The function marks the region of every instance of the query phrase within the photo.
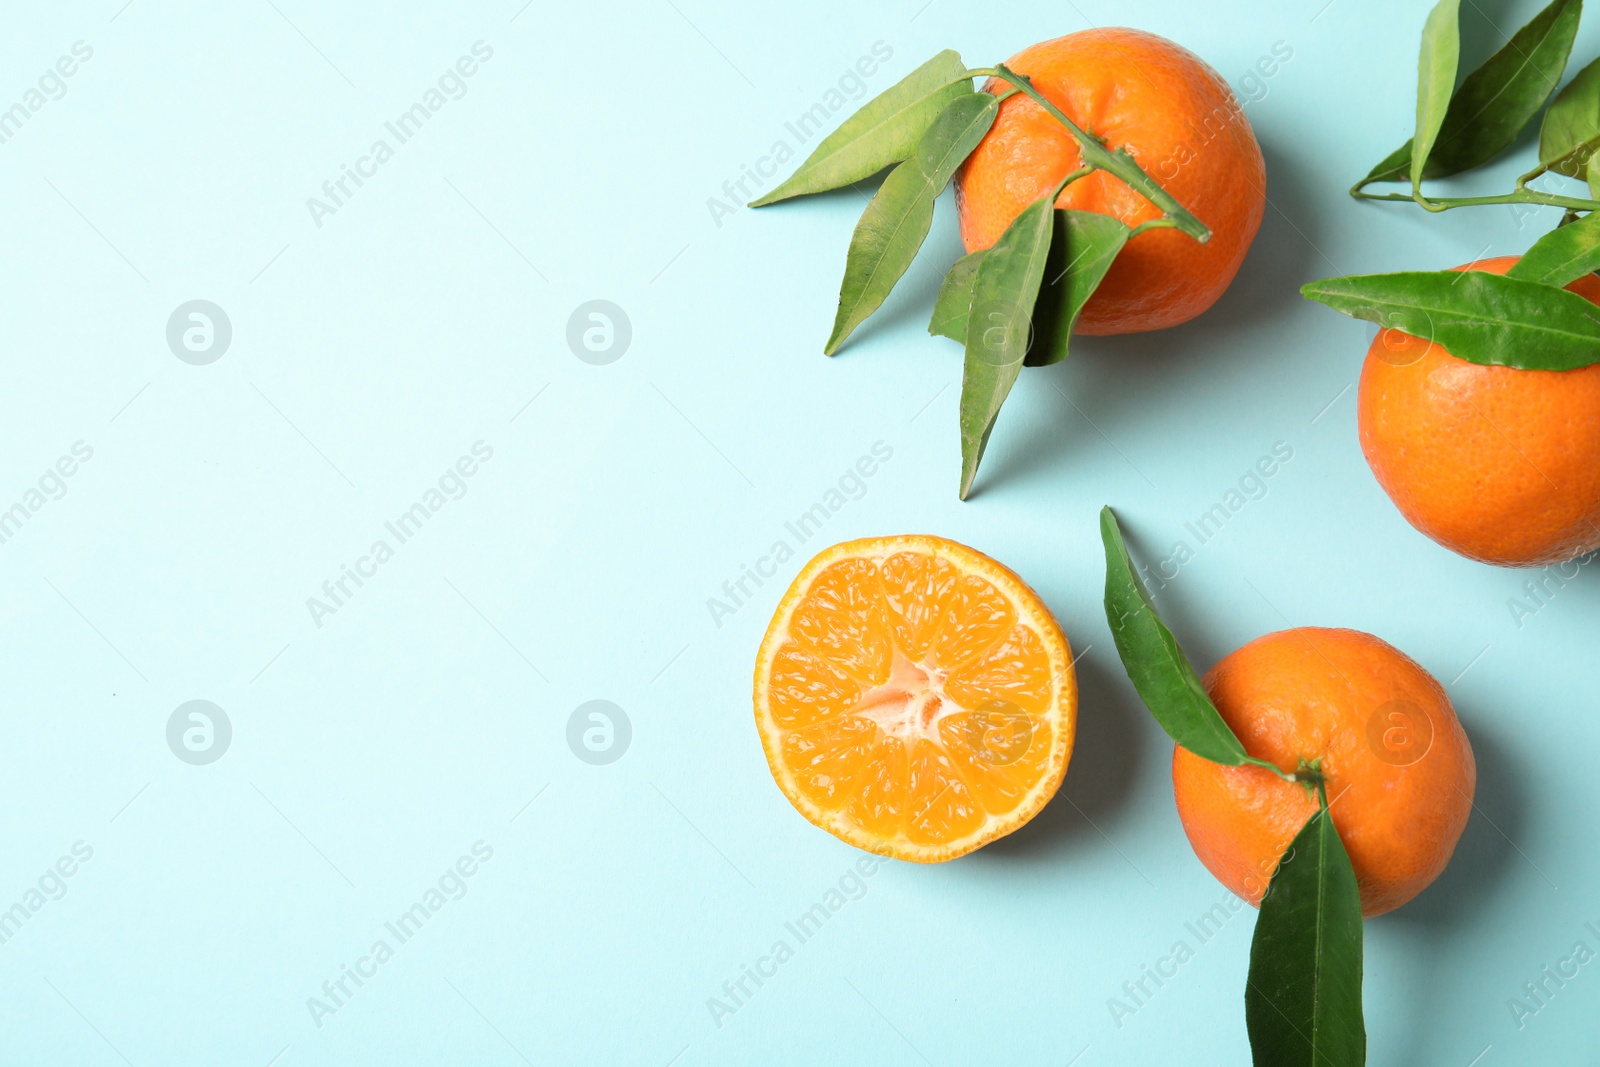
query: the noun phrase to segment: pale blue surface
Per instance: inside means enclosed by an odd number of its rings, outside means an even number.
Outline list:
[[[0,551],[1,909],[81,839],[94,854],[0,950],[1,1059],[8,1064],[779,1063],[1245,1063],[1242,993],[1252,913],[1240,913],[1120,1028],[1106,1005],[1226,894],[1191,854],[1172,806],[1166,743],[1125,682],[1101,614],[1097,508],[1114,502],[1149,562],[1280,440],[1294,457],[1158,597],[1201,668],[1248,639],[1292,623],[1357,626],[1394,641],[1448,684],[1479,755],[1479,809],[1443,879],[1408,908],[1367,925],[1366,1009],[1374,1064],[1571,1063],[1591,1048],[1600,974],[1587,966],[1519,1031],[1506,1002],[1600,923],[1600,869],[1588,768],[1600,737],[1595,718],[1596,579],[1586,572],[1519,628],[1507,605],[1528,576],[1460,560],[1408,528],[1377,487],[1357,449],[1352,390],[1369,330],[1297,297],[1300,282],[1336,273],[1438,267],[1525,247],[1555,216],[1519,220],[1508,207],[1446,215],[1352,203],[1343,189],[1408,134],[1422,5],[1355,0],[982,4],[824,0],[789,10],[688,0],[588,4],[340,5],[105,0],[88,6],[13,5],[0,44],[0,104],[9,105],[79,39],[94,55],[0,151],[7,386],[0,401],[0,508],[82,439],[94,454]],[[1093,23],[1133,24],[1185,42],[1233,82],[1265,147],[1272,207],[1233,290],[1197,323],[1153,336],[1079,341],[1068,364],[1026,373],[1003,414],[972,502],[956,502],[958,347],[923,333],[933,290],[959,246],[949,200],[904,288],[835,361],[822,356],[857,194],[714,219],[707,203],[880,40],[892,51],[871,92],[945,46],[980,64]],[[1080,741],[1062,795],[1026,830],[969,858],[933,869],[889,862],[740,1009],[716,1026],[706,1004],[849,871],[860,855],[799,818],[771,783],[749,715],[749,666],[780,587],[816,547],[852,536],[909,531],[943,533],[995,555],[1036,585],[1084,656]],[[749,605],[715,626],[705,603],[880,440],[893,457]],[[494,457],[320,629],[305,604],[480,439]],[[494,858],[319,1029],[306,1003],[480,839]],[[305,205],[479,39],[493,58],[320,229]],[[569,313],[596,297],[626,308],[633,345],[609,367],[579,362],[564,341]],[[202,297],[231,316],[232,347],[209,367],[179,362],[163,339],[169,313]],[[633,745],[609,767],[581,763],[565,742],[571,710],[598,697],[627,709]],[[209,767],[179,762],[163,733],[174,707],[214,700],[232,719],[232,747]],[[1242,79],[1278,41],[1294,54],[1260,91]],[[1499,41],[1468,4],[1466,63]],[[1522,153],[1463,186],[1505,188],[1529,152]],[[1492,12],[1508,28],[1537,9],[1522,1]],[[1593,23],[1580,36],[1577,63],[1600,51]]]

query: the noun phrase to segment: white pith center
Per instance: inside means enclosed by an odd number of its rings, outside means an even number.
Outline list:
[[[930,664],[911,661],[896,646],[892,653],[891,672],[885,682],[863,692],[852,713],[873,720],[887,735],[905,740],[922,738],[941,744],[939,725],[946,717],[966,710],[945,692],[944,687],[948,672]]]

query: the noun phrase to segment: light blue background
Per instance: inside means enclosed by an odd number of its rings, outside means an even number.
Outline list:
[[[1376,631],[1446,682],[1478,753],[1478,807],[1445,876],[1409,907],[1367,924],[1365,1001],[1373,1062],[1451,1066],[1570,1062],[1592,1045],[1600,969],[1587,967],[1519,1030],[1506,1003],[1600,919],[1600,862],[1587,773],[1595,747],[1596,580],[1587,572],[1519,626],[1507,604],[1529,576],[1456,558],[1407,527],[1373,481],[1356,444],[1353,384],[1370,331],[1296,296],[1299,283],[1331,274],[1434,267],[1524,249],[1555,217],[1354,204],[1344,188],[1408,135],[1422,5],[1352,0],[959,4],[952,0],[738,6],[707,0],[426,5],[108,0],[84,5],[11,5],[0,49],[0,106],[10,106],[78,39],[94,56],[0,151],[6,387],[0,395],[0,508],[14,503],[79,439],[95,454],[0,551],[0,909],[81,839],[94,855],[0,950],[5,1064],[1072,1063],[1244,1063],[1242,992],[1253,913],[1241,912],[1120,1028],[1107,1004],[1226,894],[1194,858],[1173,810],[1166,743],[1122,676],[1101,612],[1097,508],[1116,504],[1144,561],[1153,563],[1277,441],[1294,456],[1157,597],[1199,665],[1290,623]],[[1184,42],[1235,85],[1280,41],[1294,54],[1246,107],[1268,160],[1270,208],[1235,286],[1198,322],[1156,335],[1078,341],[1067,364],[1026,373],[1002,415],[972,502],[956,501],[958,346],[923,332],[937,280],[960,246],[948,197],[917,267],[838,359],[821,356],[859,193],[714,219],[708,204],[879,41],[892,50],[874,93],[944,46],[989,64],[1032,42],[1100,24],[1131,24]],[[747,1004],[716,1026],[706,1004],[841,879],[860,855],[802,820],[773,786],[753,729],[747,688],[755,647],[785,581],[824,542],[908,530],[957,537],[1010,564],[1041,592],[1081,653],[1081,736],[1062,793],[1028,828],[972,856],[934,869],[888,862]],[[715,625],[706,603],[879,440],[894,456],[749,605]],[[494,458],[335,615],[315,626],[305,604],[480,439]],[[494,57],[320,229],[305,205],[479,39]],[[494,859],[320,1029],[306,1005],[480,839]],[[172,309],[199,297],[223,306],[235,331],[229,351],[209,367],[176,360],[163,336]],[[634,341],[611,366],[581,363],[564,341],[572,309],[598,297],[626,309]],[[220,762],[191,767],[166,746],[167,717],[191,698],[224,707],[235,736]],[[572,709],[599,697],[626,709],[633,743],[611,766],[581,763],[565,742]],[[1530,152],[1520,153],[1459,187],[1505,189]],[[1500,43],[1469,3],[1465,63]],[[1519,1],[1484,8],[1509,29],[1538,7]],[[1581,33],[1573,69],[1600,51],[1594,26]]]

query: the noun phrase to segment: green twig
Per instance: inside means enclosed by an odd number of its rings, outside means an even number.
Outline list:
[[[1492,196],[1431,198],[1419,194],[1401,193],[1374,194],[1363,191],[1365,182],[1351,188],[1351,195],[1358,199],[1382,201],[1413,202],[1432,212],[1440,212],[1459,207],[1510,204],[1529,204],[1560,207],[1580,211],[1600,210],[1600,201],[1559,195],[1528,188],[1523,182],[1539,175],[1537,171],[1518,179],[1518,187],[1511,192]]]
[[[1293,772],[1285,772],[1275,764],[1268,760],[1245,756],[1243,763],[1270,771],[1286,782],[1302,784],[1309,787],[1314,786],[1320,790],[1324,788],[1325,780],[1320,770],[1319,761],[1306,762],[1302,760],[1299,768]]]
[[[972,76],[990,76],[1004,80],[1016,90],[1025,94],[1065,127],[1078,142],[1084,164],[1090,168],[1104,170],[1115,176],[1159,208],[1170,221],[1167,225],[1175,226],[1202,244],[1209,241],[1212,232],[1139,166],[1125,148],[1109,149],[1090,133],[1084,130],[1035,88],[1027,77],[1019,74],[1000,64],[993,68],[975,68],[966,72]]]
[[[1518,177],[1515,184],[1516,190],[1522,190],[1531,181],[1539,177],[1548,171],[1548,166],[1541,164],[1532,170]]]
[[[1149,230],[1164,228],[1177,228],[1179,224],[1174,218],[1164,216],[1148,220],[1132,228],[1128,237],[1128,241],[1140,234]]]

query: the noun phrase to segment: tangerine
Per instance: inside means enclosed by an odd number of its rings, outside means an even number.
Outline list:
[[[1129,28],[1088,29],[1028,47],[1006,63],[1084,130],[1113,150],[1125,148],[1145,171],[1213,232],[1204,245],[1176,229],[1151,229],[1129,240],[1082,311],[1074,332],[1101,335],[1156,330],[1184,323],[1208,309],[1232,282],[1259,227],[1265,206],[1265,165],[1251,126],[1226,82],[1197,55],[1159,36]],[[1080,147],[1071,133],[1034,101],[1020,94],[1004,101],[994,125],[957,172],[956,188],[962,238],[968,253],[990,247],[1024,208],[1082,165]],[[1066,185],[1055,206],[1112,215],[1132,227],[1162,215],[1149,200],[1109,173],[1097,170]],[[998,94],[1011,86],[1000,79],[989,79],[984,90]]]
[[[1470,744],[1441,685],[1417,663],[1377,637],[1353,630],[1306,627],[1273,633],[1250,642],[1218,662],[1202,681],[1214,704],[1251,756],[1267,760],[1288,774],[1314,762],[1323,777],[1334,824],[1355,870],[1364,916],[1383,914],[1414,898],[1444,870],[1471,812],[1477,772]],[[1255,765],[1223,766],[1177,747],[1173,761],[1174,796],[1185,831],[1200,861],[1236,895],[1258,905],[1284,850],[1320,805],[1312,790]]]
[[[771,771],[782,792],[806,819],[852,845],[882,855],[919,862],[941,862],[967,853],[1027,823],[1055,793],[1067,768],[1075,734],[1077,690],[1070,647],[1059,625],[1038,596],[1011,571],[982,553],[941,537],[909,535],[849,541],[826,549],[804,567],[779,603],[757,655],[754,682],[755,721]]]
[[[1365,359],[1358,392],[1358,422],[1362,450],[1380,485],[1404,516],[1417,530],[1463,556],[1500,566],[1535,567],[1561,562],[1600,548],[1600,364],[1567,371],[1530,370],[1465,361],[1425,338],[1392,329],[1378,331]],[[1600,305],[1600,278],[1588,273],[1565,288]],[[1504,274],[1520,257],[1506,255],[1455,268]]]

